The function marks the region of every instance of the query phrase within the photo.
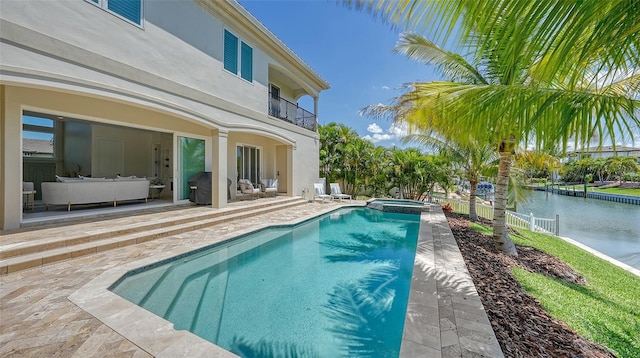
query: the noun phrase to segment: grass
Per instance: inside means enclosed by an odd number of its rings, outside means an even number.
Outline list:
[[[640,357],[640,278],[556,237],[521,230],[521,235],[512,235],[513,242],[520,245],[531,246],[560,259],[584,276],[588,283],[584,286],[575,285],[517,268],[513,268],[513,274],[527,292],[536,298],[550,315],[566,323],[584,337],[592,341],[605,345],[619,357]],[[491,235],[491,229],[477,224],[472,224],[473,228],[485,234]]]
[[[599,192],[603,193],[614,194],[632,196],[640,196],[640,189],[626,188],[607,188],[601,189],[597,188],[593,188],[594,193],[595,192]]]

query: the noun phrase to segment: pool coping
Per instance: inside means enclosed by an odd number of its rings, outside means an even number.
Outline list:
[[[403,335],[400,357],[457,357],[480,354],[485,357],[503,357],[502,353],[445,217],[438,205],[431,210],[421,214],[421,223]],[[182,247],[159,256],[137,260],[104,272],[68,297],[70,301],[151,355],[158,357],[188,356],[193,357],[236,357],[238,356],[185,330],[175,330],[172,323],[132,303],[107,289],[129,271],[203,247],[227,241],[270,225],[235,232],[212,243],[202,244],[197,247]],[[279,225],[295,225],[310,219],[301,218]],[[333,211],[333,207],[324,211],[320,215]]]

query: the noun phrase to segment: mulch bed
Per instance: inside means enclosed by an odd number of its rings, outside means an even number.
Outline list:
[[[495,249],[492,239],[470,228],[468,216],[451,213],[446,213],[448,221],[486,311],[500,345],[506,357],[615,357],[603,347],[588,341],[572,330],[564,323],[551,317],[542,307],[539,302],[525,291],[511,273],[511,267],[515,266],[574,284],[586,284],[584,278],[563,262],[534,248],[517,245],[519,257],[512,257],[499,252]]]

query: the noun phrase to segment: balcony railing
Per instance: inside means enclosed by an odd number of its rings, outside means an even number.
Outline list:
[[[317,123],[315,114],[309,112],[295,104],[279,97],[273,97],[269,92],[269,115],[283,120],[296,125],[313,131],[317,131]]]

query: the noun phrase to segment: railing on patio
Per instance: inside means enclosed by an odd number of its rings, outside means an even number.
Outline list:
[[[270,91],[269,96],[269,115],[283,120],[296,125],[313,131],[317,131],[317,126],[316,115],[300,107],[296,104],[290,102],[280,97],[273,97]]]
[[[559,218],[557,214],[554,219],[542,218],[537,218],[532,214],[528,215],[507,210],[505,211],[505,220],[508,226],[552,235],[559,236]],[[454,212],[465,214],[469,214],[469,202],[464,200],[443,198],[444,197],[431,196],[430,202],[443,205],[449,202]],[[491,220],[493,220],[493,207],[481,204],[476,204],[476,212],[478,216]]]

